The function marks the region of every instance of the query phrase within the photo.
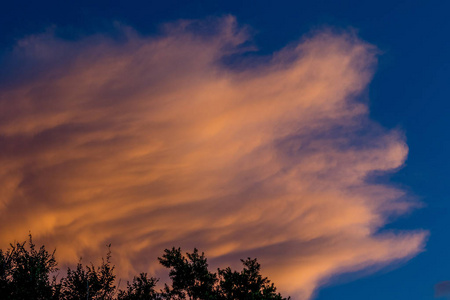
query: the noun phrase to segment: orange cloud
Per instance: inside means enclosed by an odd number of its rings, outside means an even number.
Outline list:
[[[165,247],[180,246],[187,250],[196,247],[204,251],[215,265],[238,264],[238,257],[257,256],[266,273],[284,292],[303,300],[309,298],[321,282],[333,275],[412,256],[422,250],[426,232],[378,233],[390,216],[408,211],[412,204],[403,200],[404,192],[392,186],[373,183],[367,179],[371,174],[391,171],[403,166],[408,150],[402,134],[394,130],[386,130],[369,119],[367,104],[358,98],[369,84],[376,61],[376,49],[349,33],[318,32],[256,64],[233,68],[224,64],[224,58],[240,50],[248,37],[231,16],[212,23],[181,22],[170,26],[159,37],[143,37],[126,28],[126,40],[118,41],[99,35],[79,41],[64,41],[47,34],[23,39],[11,55],[17,62],[22,56],[39,71],[0,90],[0,183],[2,192],[0,202],[0,240],[4,248],[13,239],[22,240],[30,229],[36,239],[57,247],[58,259],[63,262],[75,262],[79,256],[101,255],[111,241],[120,276],[125,277],[140,271],[160,272],[156,258]]]

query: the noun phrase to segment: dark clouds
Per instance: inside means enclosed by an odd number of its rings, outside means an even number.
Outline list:
[[[444,281],[437,283],[435,286],[435,297],[450,297],[450,281]]]

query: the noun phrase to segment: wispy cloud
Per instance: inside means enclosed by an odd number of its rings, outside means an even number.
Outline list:
[[[57,247],[58,260],[75,262],[80,255],[101,255],[105,244],[111,242],[120,275],[126,276],[137,271],[158,271],[156,258],[166,246],[199,247],[216,264],[240,263],[235,259],[255,255],[262,263],[265,272],[282,290],[305,298],[309,297],[321,280],[339,272],[360,270],[365,267],[415,255],[423,246],[424,232],[379,233],[389,216],[409,211],[411,204],[403,200],[404,193],[395,187],[369,182],[366,178],[374,172],[386,172],[401,167],[408,152],[402,132],[384,129],[369,119],[367,105],[358,99],[369,83],[376,61],[376,49],[349,33],[317,32],[255,65],[247,64],[245,68],[231,68],[223,62],[225,57],[239,50],[248,37],[231,16],[208,23],[182,22],[168,26],[164,34],[154,37],[143,37],[126,28],[124,40],[118,41],[99,35],[79,41],[63,41],[47,33],[22,40],[9,59],[18,65],[26,56],[25,70],[33,66],[37,72],[0,90],[0,173],[1,197],[0,240],[3,246],[14,239],[23,239],[30,229],[35,237]]]
[[[437,283],[435,286],[435,297],[450,297],[450,281],[444,281]]]

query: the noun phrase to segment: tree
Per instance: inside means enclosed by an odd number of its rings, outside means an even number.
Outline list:
[[[165,267],[170,269],[169,276],[172,281],[172,287],[170,287],[166,284],[162,295],[167,299],[181,299],[202,300],[217,299],[217,294],[214,287],[217,281],[217,275],[208,271],[208,264],[203,252],[201,256],[196,248],[193,253],[187,253],[186,256],[182,255],[180,247],[179,249],[172,248],[172,250],[166,249],[164,255],[160,258],[158,258],[160,263]]]
[[[241,272],[233,271],[229,268],[223,269],[218,269],[219,279],[219,291],[220,299],[227,300],[237,299],[244,300],[267,300],[272,299],[281,300],[286,299],[281,296],[280,293],[276,293],[276,289],[273,283],[270,282],[267,277],[263,277],[260,273],[261,266],[256,259],[247,258],[247,260],[241,260],[244,266],[243,270]]]
[[[37,250],[30,233],[27,250],[26,242],[13,244],[10,244],[11,248],[4,252],[0,249],[0,298],[3,299],[25,300],[29,299],[44,300],[53,299],[59,295],[59,291],[60,285],[56,283],[56,278],[50,279],[51,275],[57,271],[54,253],[50,253],[46,251],[44,245]]]
[[[159,293],[155,289],[158,279],[152,277],[148,278],[147,273],[141,273],[138,277],[134,277],[131,285],[128,281],[127,284],[127,290],[125,291],[121,290],[118,295],[118,300],[149,300],[162,299]]]
[[[283,300],[291,298],[283,298],[280,293],[276,293],[276,289],[274,285],[267,277],[263,277],[260,273],[261,267],[256,259],[241,260],[244,266],[242,272],[232,271],[230,267],[223,269],[218,268],[218,274],[209,272],[207,260],[202,252],[201,256],[196,248],[193,253],[186,253],[186,257],[181,253],[181,249],[172,248],[172,250],[165,250],[165,254],[159,260],[161,264],[167,268],[170,268],[169,275],[172,281],[172,286],[170,287],[166,284],[162,294],[165,299],[176,299],[205,300],[209,299],[220,300]]]
[[[114,267],[111,263],[111,253],[110,246],[109,244],[106,260],[102,259],[102,264],[96,268],[91,262],[91,265],[83,266],[80,261],[75,269],[68,268],[67,277],[61,280],[62,286],[62,299],[67,300],[90,299],[94,300],[98,299],[107,300],[113,299],[115,288],[114,281],[116,276],[114,274]]]
[[[44,300],[155,300],[286,300],[276,290],[274,284],[260,274],[261,267],[256,259],[241,260],[244,266],[240,272],[234,271],[230,268],[220,269],[215,273],[209,271],[206,257],[196,249],[191,253],[183,254],[179,248],[166,249],[159,261],[164,267],[168,268],[171,285],[165,284],[163,289],[157,291],[156,287],[158,280],[143,273],[133,279],[132,283],[128,282],[125,290],[119,290],[116,297],[114,266],[111,262],[111,251],[109,245],[106,257],[98,267],[93,264],[84,266],[80,260],[74,269],[68,268],[66,277],[62,277],[58,282],[55,275],[57,263],[54,256],[55,252],[49,253],[43,245],[37,250],[30,234],[27,248],[27,242],[12,244],[10,248],[5,251],[0,249],[0,300],[26,300],[31,299]]]
[[[0,299],[9,299],[12,294],[12,282],[11,284],[12,279],[11,275],[12,271],[12,258],[11,253],[9,249],[5,252],[3,252],[0,248]]]

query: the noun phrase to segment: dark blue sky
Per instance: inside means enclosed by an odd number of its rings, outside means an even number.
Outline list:
[[[450,120],[449,116],[450,83],[450,32],[450,1],[343,1],[329,0],[307,1],[167,1],[52,1],[11,1],[3,3],[0,12],[0,46],[4,51],[12,47],[17,40],[27,35],[42,32],[51,27],[55,28],[57,34],[68,39],[75,39],[94,33],[112,32],[114,20],[128,25],[145,35],[157,32],[161,23],[181,19],[204,18],[210,16],[235,15],[240,24],[248,24],[254,31],[254,42],[259,48],[261,54],[271,53],[298,39],[312,29],[328,26],[345,29],[354,28],[360,38],[378,47],[381,51],[377,71],[369,89],[369,104],[372,118],[388,128],[399,128],[405,133],[410,152],[405,167],[388,179],[410,191],[422,201],[423,207],[389,225],[397,229],[423,229],[431,231],[425,252],[407,262],[387,268],[361,279],[351,275],[339,277],[318,292],[317,299],[377,299],[433,299],[433,287],[437,282],[450,279],[449,239],[450,217],[450,203],[447,191],[450,145]]]

